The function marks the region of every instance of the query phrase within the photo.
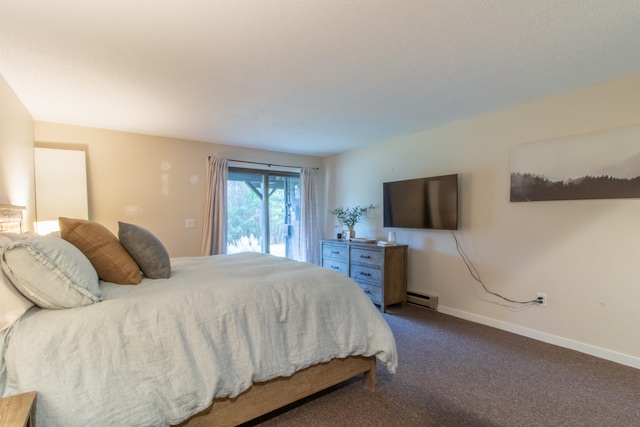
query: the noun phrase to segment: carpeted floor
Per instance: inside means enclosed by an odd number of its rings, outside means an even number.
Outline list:
[[[361,379],[351,380],[297,404],[248,424],[261,427],[278,426],[612,426],[640,426],[640,370],[618,364],[421,308],[408,305],[404,307],[389,307],[385,316],[396,338],[399,355],[399,370],[394,376],[379,366],[377,390],[373,393],[363,388]]]

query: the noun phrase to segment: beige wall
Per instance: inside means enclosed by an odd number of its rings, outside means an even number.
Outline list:
[[[32,230],[32,225],[35,217],[34,156],[33,152],[34,140],[34,126],[32,118],[16,95],[0,74],[0,205],[7,205],[26,206],[25,224],[27,229]]]
[[[205,196],[206,162],[208,156],[219,156],[231,159],[298,166],[321,166],[321,158],[293,155],[200,142],[41,122],[35,122],[35,139],[38,146],[63,148],[70,147],[86,149],[87,159],[90,219],[99,222],[117,234],[118,221],[134,223],[149,229],[164,243],[172,257],[200,255],[200,249]],[[186,229],[186,219],[196,219],[196,229]]]
[[[640,367],[640,342],[637,331],[640,320],[640,271],[638,267],[640,232],[640,199],[509,203],[509,149],[518,144],[640,124],[640,74],[631,76],[403,137],[325,159],[328,207],[371,203],[382,206],[382,182],[453,173],[460,173],[460,230],[455,233],[489,289],[514,299],[534,299],[540,291],[548,294],[548,307],[513,308],[488,294],[471,277],[456,250],[452,236],[447,231],[397,230],[397,241],[410,245],[409,272],[409,290],[438,296],[441,311]],[[367,222],[356,227],[359,236],[385,238],[388,230],[382,229],[381,208]],[[327,234],[333,234],[334,218],[327,217]]]

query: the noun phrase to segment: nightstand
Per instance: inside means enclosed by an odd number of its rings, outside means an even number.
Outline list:
[[[11,396],[0,399],[0,427],[23,427],[27,426],[32,427],[36,425],[35,419],[36,397],[36,392],[29,392]]]

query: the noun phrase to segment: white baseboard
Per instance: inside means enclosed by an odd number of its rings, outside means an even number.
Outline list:
[[[510,332],[544,342],[566,348],[570,349],[624,365],[640,369],[640,358],[609,350],[561,337],[490,318],[462,311],[441,305],[439,305],[438,310],[439,312],[470,321]]]

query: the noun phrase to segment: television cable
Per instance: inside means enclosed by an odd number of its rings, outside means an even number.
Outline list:
[[[534,300],[522,301],[514,300],[492,291],[488,289],[482,280],[478,271],[470,259],[464,251],[453,230],[449,230],[455,242],[457,250],[464,262],[474,280],[478,282],[486,292],[490,294],[500,298],[508,302],[518,304],[525,304],[542,303],[540,298],[532,299]]]

